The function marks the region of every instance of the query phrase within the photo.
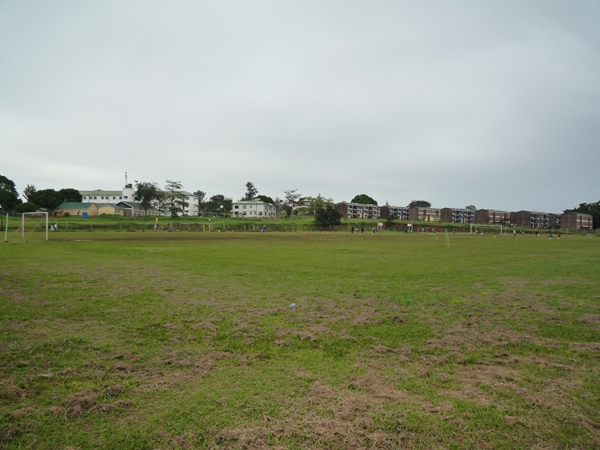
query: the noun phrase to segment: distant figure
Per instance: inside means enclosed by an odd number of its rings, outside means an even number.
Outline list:
[[[516,238],[517,233],[515,229],[513,229],[513,237]]]
[[[558,231],[557,234],[557,239],[560,239],[561,235],[561,231]]]
[[[353,235],[354,231],[354,227],[351,227],[351,232]]]
[[[552,231],[550,230],[548,234],[548,238],[551,239],[552,239],[553,235]]]
[[[365,226],[361,227],[361,234],[364,233],[365,229],[364,227]]]
[[[376,227],[373,227],[372,230],[372,234],[375,234],[376,230]]]
[[[536,230],[536,237],[539,237],[539,232],[540,231]]]

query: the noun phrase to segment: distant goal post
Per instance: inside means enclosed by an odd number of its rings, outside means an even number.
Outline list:
[[[486,228],[499,229],[500,234],[502,234],[504,229],[505,234],[506,232],[505,227],[502,226],[504,225],[498,224],[475,224],[471,223],[470,226],[470,232],[471,234],[476,233]]]
[[[28,215],[45,215],[45,225],[46,223],[45,232],[45,240],[48,241],[48,237],[49,221],[48,212],[24,212],[26,213],[22,213],[22,222],[21,226],[22,236],[23,240],[25,237],[25,216]]]

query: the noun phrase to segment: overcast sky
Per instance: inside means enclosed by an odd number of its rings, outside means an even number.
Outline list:
[[[285,1],[154,1],[31,1],[4,0],[0,4],[0,172],[15,182],[20,193],[28,183],[43,188],[120,189],[128,172],[129,182],[179,180],[187,191],[201,190],[239,200],[245,192],[245,182],[252,181],[261,194],[282,198],[284,189],[297,189],[302,195],[324,195],[339,203],[364,192],[383,204],[402,206],[417,198],[439,207],[465,207],[556,212],[600,199],[600,1],[421,1]]]

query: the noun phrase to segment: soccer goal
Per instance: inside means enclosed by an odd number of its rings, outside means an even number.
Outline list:
[[[499,224],[484,225],[480,224],[470,224],[470,234],[482,232],[486,228],[490,228],[498,230],[499,228],[499,233],[501,234],[503,233],[503,226]],[[504,230],[505,233],[507,231],[505,230]]]
[[[25,238],[25,216],[28,215],[34,215],[38,216],[41,215],[45,215],[45,240],[48,241],[48,233],[49,225],[48,212],[25,212],[27,213],[22,213],[22,222],[21,224],[22,238]]]

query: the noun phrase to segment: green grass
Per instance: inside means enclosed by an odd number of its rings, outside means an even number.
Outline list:
[[[600,279],[600,239],[574,235],[552,240],[534,237],[455,234],[424,235],[396,233],[250,233],[54,232],[46,243],[42,233],[29,233],[24,241],[12,230],[8,242],[0,246],[0,448],[63,448],[335,448],[597,448],[600,444]]]

